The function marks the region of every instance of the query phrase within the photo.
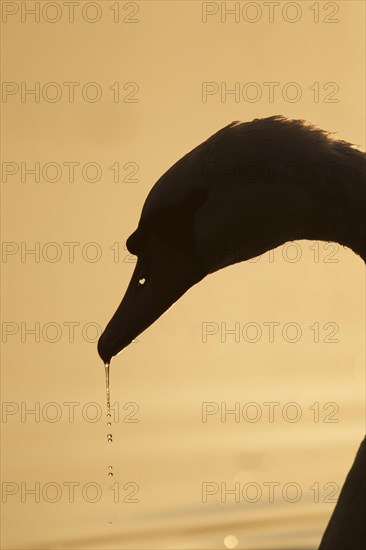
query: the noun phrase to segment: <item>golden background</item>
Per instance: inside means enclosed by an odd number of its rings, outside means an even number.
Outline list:
[[[104,369],[95,349],[99,326],[104,329],[127,287],[134,265],[123,245],[136,226],[146,194],[162,173],[187,152],[227,123],[278,114],[305,119],[364,149],[365,3],[350,0],[338,2],[297,2],[302,14],[295,23],[297,8],[280,1],[271,23],[267,3],[258,2],[262,15],[246,2],[239,2],[240,16],[225,15],[220,2],[203,3],[198,1],[76,2],[73,23],[66,2],[2,2],[2,135],[7,138],[2,148],[2,485],[2,548],[155,549],[316,549],[335,503],[328,501],[334,484],[342,485],[364,433],[364,263],[352,251],[327,243],[298,242],[298,248],[282,247],[256,261],[238,264],[205,278],[111,363],[111,398],[120,407],[112,425],[113,444],[106,442]],[[232,327],[257,322],[263,331],[258,343],[236,342],[231,334],[223,343],[219,332],[202,342],[202,326],[205,321]],[[238,403],[242,412],[249,402],[258,404],[263,417],[256,423],[230,415],[221,423],[219,413],[201,421],[202,402],[225,403],[228,409]],[[257,503],[229,495],[224,503],[220,492],[202,502],[203,482],[242,488],[251,482],[263,492]],[[202,85],[207,81],[229,91],[238,81],[241,96],[214,94],[202,100]],[[288,323],[299,323],[303,335],[296,345],[283,339],[281,329]],[[291,482],[302,489],[297,503],[283,497],[282,489]],[[296,403],[303,416],[296,423],[283,418],[288,403]],[[302,94],[295,103],[290,97],[281,93],[291,81]],[[281,323],[271,344],[264,323]],[[278,402],[273,423],[269,422],[266,402]],[[40,96],[21,95],[23,82],[28,89],[39,85]],[[40,162],[40,181],[23,170]],[[273,503],[267,496],[268,482],[278,483]],[[75,82],[75,100],[70,102],[65,82]],[[103,95],[93,103],[93,87],[84,86],[94,81]],[[265,82],[278,82],[272,102]],[[325,342],[336,323],[338,342]],[[137,502],[123,502],[138,485]],[[25,13],[26,9],[40,9],[40,21]],[[251,81],[263,97],[253,102],[254,87],[244,88]],[[314,343],[313,323],[319,323],[320,341]],[[68,173],[69,163],[76,162],[74,182]],[[93,487],[100,488],[101,498],[93,503]],[[121,167],[117,183],[110,166]],[[39,501],[28,490],[39,487]],[[113,465],[114,479],[108,478],[108,465]],[[203,22],[203,10],[215,11]],[[116,502],[112,483],[121,490]],[[74,501],[69,497],[70,484],[74,484]],[[59,101],[52,101],[56,90],[61,90]],[[95,412],[103,414],[93,422]]]

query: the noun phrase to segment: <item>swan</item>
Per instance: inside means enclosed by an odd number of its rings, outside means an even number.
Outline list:
[[[336,242],[349,248],[366,262],[366,154],[345,141],[333,138],[331,134],[303,120],[292,120],[280,115],[245,122],[235,121],[221,129],[176,162],[154,185],[146,198],[137,228],[125,242],[129,252],[137,256],[137,263],[122,301],[98,341],[98,353],[106,364],[173,305],[188,289],[208,275],[227,266],[253,258],[290,241],[303,239]],[[366,498],[365,494],[366,438],[362,442],[321,542],[319,550],[359,550],[366,547]]]

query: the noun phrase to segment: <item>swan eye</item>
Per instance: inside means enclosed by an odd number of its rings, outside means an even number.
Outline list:
[[[143,277],[139,279],[138,282],[138,286],[140,287],[145,285],[146,281],[147,280]]]

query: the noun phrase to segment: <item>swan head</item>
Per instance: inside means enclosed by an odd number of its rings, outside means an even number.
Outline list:
[[[124,297],[98,342],[98,352],[104,362],[108,362],[168,309],[190,288],[209,274],[232,264],[250,259],[289,241],[299,239],[335,240],[342,244],[352,243],[350,236],[360,232],[358,227],[352,226],[353,218],[346,178],[342,176],[342,167],[349,157],[353,166],[364,161],[364,154],[354,152],[344,141],[334,145],[323,131],[304,125],[302,121],[290,121],[279,115],[246,123],[232,122],[183,157],[168,170],[151,189],[143,207],[138,227],[127,240],[127,249],[137,256],[137,263]]]
[[[234,182],[228,183],[225,190],[217,191],[216,186],[202,187],[199,170],[196,175],[190,174],[190,181],[196,181],[197,185],[182,197],[172,194],[172,202],[166,206],[159,181],[146,200],[138,227],[126,241],[127,251],[137,256],[137,262],[125,295],[98,342],[98,353],[105,363],[121,351],[165,312],[187,291],[207,275],[234,263],[249,259],[281,244],[281,239],[273,237],[268,238],[268,231],[264,230],[266,219],[275,225],[274,197],[265,186],[247,187],[243,189]]]

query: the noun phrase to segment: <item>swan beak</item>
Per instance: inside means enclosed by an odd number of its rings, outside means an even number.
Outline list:
[[[194,261],[189,255],[164,244],[160,241],[158,246],[148,252],[151,259],[149,266],[145,273],[142,265],[146,265],[142,254],[138,259],[135,269],[125,294],[118,308],[99,339],[98,344],[98,352],[104,363],[109,363],[112,357],[116,355],[132,342],[137,336],[147,328],[166,311],[194,284],[198,281],[194,274]]]

